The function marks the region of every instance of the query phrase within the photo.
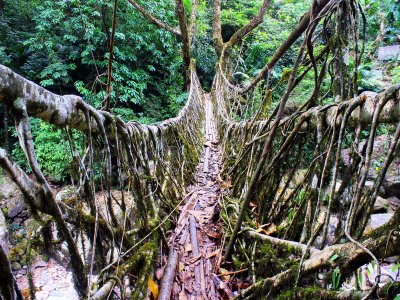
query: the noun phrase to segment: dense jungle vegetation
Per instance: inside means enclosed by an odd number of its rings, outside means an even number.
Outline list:
[[[2,0],[0,4],[0,63],[10,67],[22,75],[59,94],[80,94],[89,103],[98,108],[104,107],[110,47],[110,38],[114,5],[113,1],[99,0],[42,1]],[[111,95],[111,111],[126,120],[134,119],[147,124],[174,116],[187,100],[184,82],[180,44],[172,34],[151,24],[127,1],[119,1],[117,6],[113,67],[113,89]],[[377,50],[379,46],[391,45],[399,42],[400,28],[400,2],[396,0],[365,0],[366,28],[365,60],[359,67],[358,81],[360,90],[381,91],[387,83],[400,81],[400,68],[396,62],[377,64]],[[239,82],[244,82],[258,73],[277,48],[287,37],[309,5],[302,1],[283,0],[273,2],[269,7],[264,21],[258,30],[248,35],[237,61],[237,67],[234,77]],[[69,172],[68,167],[66,140],[61,130],[54,131],[52,127],[39,120],[32,120],[33,132],[36,143],[38,158],[46,175],[56,180],[64,180]],[[206,87],[210,87],[215,71],[216,56],[212,41],[212,6],[210,1],[199,1],[196,25],[197,29],[193,42],[193,53],[200,79]],[[228,40],[235,31],[249,21],[259,8],[259,1],[240,1],[222,1],[222,24],[224,40]],[[278,101],[284,90],[284,84],[287,80],[299,46],[299,41],[278,63],[271,72],[271,85],[275,87],[272,100]],[[173,3],[169,1],[143,2],[146,9],[172,26],[177,26]],[[24,163],[23,153],[17,146],[11,121],[3,117],[0,142],[9,149],[20,164]],[[296,89],[295,103],[304,102],[313,84],[311,71]],[[189,15],[191,2],[186,0],[185,4]],[[324,84],[329,85],[328,78]],[[333,100],[328,97],[325,102]],[[3,138],[8,134],[10,138]]]

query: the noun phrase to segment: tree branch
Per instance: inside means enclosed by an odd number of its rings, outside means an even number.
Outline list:
[[[248,236],[255,239],[269,243],[273,245],[280,246],[286,248],[293,248],[299,251],[300,252],[305,252],[307,249],[307,245],[301,243],[288,240],[285,240],[262,234],[253,229],[249,229],[244,233]],[[310,247],[310,250],[309,248],[311,254],[319,253],[321,251],[314,247]]]
[[[0,298],[12,300],[20,300],[24,299],[19,289],[11,269],[10,263],[6,254],[1,245],[0,246]]]
[[[263,0],[263,3],[258,13],[245,25],[233,34],[226,46],[225,50],[227,51],[233,47],[237,44],[249,33],[263,22],[265,14],[267,10],[267,8],[270,2],[270,0]]]
[[[214,0],[213,3],[213,36],[214,46],[218,57],[220,57],[222,52],[223,44],[222,34],[221,23],[221,0]]]
[[[279,60],[289,49],[306,30],[310,22],[310,11],[302,16],[299,22],[286,40],[277,50],[269,61],[249,84],[241,90],[241,93],[246,93],[256,85],[275,65]],[[320,13],[324,7],[331,2],[334,2],[331,0],[320,0],[316,5],[313,12],[316,14]]]
[[[108,113],[103,111],[98,111],[94,108],[86,103],[81,97],[74,95],[67,95],[61,96],[53,93],[14,72],[9,68],[0,64],[0,103],[4,103],[10,110],[16,105],[15,100],[19,98],[24,99],[29,116],[35,117],[39,118],[48,123],[61,127],[69,126],[80,131],[87,132],[89,128],[83,111],[96,111],[101,122],[103,122],[111,139],[115,136],[112,126],[106,126],[112,116]],[[186,120],[193,111],[199,108],[201,97],[199,98],[195,86],[199,84],[195,71],[194,65],[190,66],[192,81],[196,82],[192,87],[189,99],[185,106],[182,108],[177,117],[163,121],[156,126],[152,125],[138,125],[152,131],[165,130],[170,127],[176,126],[180,122],[186,122]],[[91,130],[98,133],[99,129],[95,121],[91,123]],[[128,123],[118,120],[124,128]],[[129,131],[132,126],[126,126]]]
[[[177,14],[179,22],[180,29],[182,41],[182,52],[183,60],[185,68],[185,75],[187,83],[189,82],[191,58],[191,49],[190,37],[188,29],[186,13],[184,5],[182,1],[183,0],[176,0],[175,2],[176,4]]]
[[[164,22],[155,17],[146,10],[141,6],[134,0],[128,0],[144,17],[154,24],[160,28],[164,29],[179,37],[181,36],[181,32],[177,29],[173,28]]]

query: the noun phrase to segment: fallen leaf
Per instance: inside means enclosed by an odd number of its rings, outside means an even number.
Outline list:
[[[209,231],[205,233],[210,237],[217,239],[221,238],[222,234],[221,233],[211,232],[213,231]]]
[[[185,250],[185,252],[191,252],[192,250],[192,244],[188,243],[190,244],[185,244],[184,248]]]
[[[148,282],[148,287],[151,292],[151,296],[152,295],[154,300],[156,300],[158,297],[159,291],[158,286],[151,277]]]
[[[202,254],[200,254],[196,256],[186,262],[187,266],[188,265],[192,264],[199,260],[202,256]]]
[[[223,268],[219,268],[219,273],[222,275],[228,274],[229,272],[229,271]]]
[[[22,291],[22,295],[24,299],[29,299],[30,296],[30,292],[29,288],[24,289]]]
[[[224,182],[223,181],[220,185],[220,189],[222,190],[226,190],[228,188],[226,183]]]
[[[174,282],[172,290],[172,294],[174,295],[178,295],[182,289],[181,290],[181,286],[176,283],[178,282]]]
[[[218,249],[216,250],[215,251],[211,253],[206,256],[206,259],[208,259],[214,256],[218,255],[220,250]]]
[[[266,223],[268,224],[261,225],[256,231],[256,232],[260,232],[266,235],[271,235],[275,233],[276,233],[277,229],[276,225],[273,223]]]
[[[224,182],[224,181],[219,173],[217,179],[220,183],[223,182]]]
[[[187,298],[186,294],[184,290],[183,290],[179,293],[178,298],[178,300],[187,300]]]
[[[229,188],[232,188],[233,186],[232,181],[232,177],[230,176],[228,176],[228,180],[227,183]]]
[[[155,275],[158,281],[162,281],[161,280],[164,274],[164,267],[157,269],[155,273]]]
[[[222,277],[225,281],[229,281],[230,277],[231,276],[227,274],[231,273],[227,270],[223,268],[219,268],[219,272],[222,276]]]
[[[181,262],[179,262],[178,271],[181,272],[183,271],[185,267],[183,263]]]
[[[182,290],[186,290],[190,295],[193,291],[193,286],[192,273],[189,271],[183,271],[180,276],[182,285],[181,284]]]
[[[220,181],[220,188],[223,190],[229,189],[233,187],[232,182],[231,176],[230,178],[229,176],[227,181]]]
[[[243,282],[239,281],[237,284],[238,290],[242,290],[245,289],[251,285],[247,282]]]

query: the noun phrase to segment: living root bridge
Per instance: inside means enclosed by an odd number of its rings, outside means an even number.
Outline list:
[[[323,107],[310,102],[290,113],[285,110],[296,72],[294,67],[287,89],[276,109],[268,108],[268,91],[250,119],[244,118],[253,100],[252,95],[243,95],[239,88],[228,83],[224,71],[229,75],[229,68],[220,67],[215,77],[212,92],[220,132],[224,158],[224,173],[233,178],[232,196],[244,200],[237,210],[231,209],[232,217],[237,216],[236,226],[232,233],[224,260],[230,262],[232,252],[240,256],[237,239],[242,239],[241,226],[246,217],[261,224],[279,224],[278,238],[283,241],[300,243],[303,253],[298,266],[257,282],[254,286],[243,292],[242,296],[256,299],[262,295],[276,296],[289,281],[301,289],[300,278],[324,268],[329,269],[335,265],[328,261],[337,250],[346,257],[339,268],[346,276],[372,258],[378,266],[378,259],[397,254],[398,237],[392,237],[391,232],[398,229],[398,213],[385,233],[386,239],[380,240],[378,234],[362,237],[377,197],[379,188],[384,180],[389,167],[399,150],[400,120],[400,84],[393,85],[381,93],[365,92],[350,100],[334,102]],[[387,125],[393,133],[382,164],[371,188],[366,188],[366,181],[369,177],[374,143],[378,128]],[[333,238],[327,242],[328,227],[333,214],[340,219]],[[342,151],[345,146],[350,148],[350,163],[343,166]],[[393,244],[392,251],[380,252],[386,240]],[[313,255],[310,259],[306,259],[310,249],[322,249],[321,253]],[[255,259],[257,252],[249,253],[244,248],[245,255],[252,255],[251,260]],[[351,242],[344,244],[336,244],[344,237]],[[264,111],[269,109],[268,119],[262,117]],[[253,235],[254,244],[260,243],[259,238]],[[300,48],[298,57],[302,57],[304,50]],[[376,284],[369,294],[375,292]],[[251,200],[253,209],[248,209]],[[286,243],[274,241],[279,245]]]
[[[352,99],[325,105],[313,107],[303,111],[299,110],[282,118],[278,127],[282,128],[281,134],[276,139],[279,143],[279,150],[272,154],[263,174],[268,174],[279,161],[287,156],[288,151],[295,145],[298,140],[308,136],[318,135],[320,139],[324,133],[338,131],[343,122],[350,131],[359,128],[366,128],[374,122],[381,124],[396,124],[400,119],[400,84],[396,84],[380,93],[364,92]],[[228,87],[221,70],[216,74],[212,91],[212,97],[220,135],[224,158],[224,171],[235,178],[233,190],[237,196],[241,194],[249,176],[243,176],[244,172],[248,175],[253,173],[260,156],[260,148],[268,137],[274,123],[274,119],[277,109],[271,113],[268,119],[261,119],[259,111],[265,108],[261,107],[255,116],[248,120],[236,121],[238,109],[242,97],[238,90]],[[377,121],[373,121],[377,105],[383,106]],[[345,111],[349,111],[345,120],[344,121]],[[237,137],[241,137],[239,146]]]
[[[112,277],[114,268],[105,267],[111,265],[116,268],[116,276],[123,277],[125,273],[118,273],[118,266],[135,254],[142,244],[150,240],[157,245],[160,230],[165,221],[160,224],[162,217],[167,213],[173,214],[177,201],[186,193],[185,187],[192,183],[193,174],[202,148],[202,128],[204,120],[204,96],[193,63],[190,74],[189,100],[176,117],[154,125],[142,125],[136,122],[126,122],[104,111],[98,110],[84,102],[81,97],[70,95],[60,96],[50,92],[15,73],[7,67],[0,65],[0,102],[10,111],[14,118],[21,145],[34,175],[34,180],[14,163],[4,150],[0,149],[0,165],[19,187],[25,196],[27,203],[34,213],[43,213],[51,215],[68,246],[77,288],[82,296],[91,293],[91,285],[87,281],[86,269],[92,269],[95,262],[99,270],[105,269],[105,273]],[[35,117],[61,128],[74,129],[85,133],[86,150],[82,158],[75,150],[74,140],[70,139],[74,159],[82,181],[81,197],[85,202],[78,207],[56,202],[54,194],[42,172],[37,161],[28,117]],[[102,162],[103,171],[102,179],[107,209],[101,209],[95,197],[96,189],[93,170],[96,158]],[[82,238],[82,243],[89,243],[94,257],[88,259],[77,248],[74,240]],[[111,178],[116,178],[122,194],[122,199],[116,200],[111,193]],[[124,191],[123,176],[128,177],[129,191]],[[109,261],[104,256],[109,249],[114,249]],[[147,292],[146,284],[137,280],[143,292]],[[116,171],[112,166],[112,157],[116,158]],[[95,155],[94,148],[95,144],[99,153]],[[84,260],[89,260],[88,266],[84,264]],[[152,251],[157,252],[157,246]]]
[[[233,179],[225,188],[232,194],[225,198],[222,214],[226,214],[227,229],[233,228],[225,255],[225,262],[230,263],[233,253],[236,265],[246,263],[254,285],[240,292],[241,298],[260,298],[265,295],[276,296],[292,283],[301,296],[310,292],[302,287],[311,283],[319,284],[311,275],[326,269],[338,267],[344,276],[350,276],[358,267],[372,259],[379,265],[379,258],[399,254],[399,208],[389,224],[367,235],[363,234],[373,209],[380,187],[393,160],[399,153],[400,130],[399,85],[392,86],[380,94],[366,92],[352,99],[347,96],[357,94],[357,73],[363,50],[359,49],[360,24],[365,17],[361,6],[356,0],[315,0],[289,36],[258,75],[247,86],[236,86],[229,81],[234,71],[234,51],[249,33],[261,24],[270,1],[264,0],[258,13],[227,42],[223,43],[221,28],[221,1],[215,0],[213,33],[218,61],[211,98],[219,132],[219,145],[223,159],[222,177]],[[148,279],[152,277],[158,250],[169,244],[166,234],[186,192],[185,188],[192,184],[203,146],[203,132],[205,100],[195,70],[190,51],[195,22],[195,8],[189,24],[182,0],[175,0],[180,30],[171,27],[154,17],[134,1],[129,1],[154,24],[181,37],[186,80],[190,82],[188,102],[177,117],[151,126],[126,121],[86,104],[81,97],[55,95],[0,65],[0,101],[14,118],[21,146],[33,174],[32,178],[14,163],[4,150],[0,149],[0,165],[19,186],[33,214],[40,220],[43,214],[50,215],[68,248],[77,287],[82,297],[93,296],[98,299],[106,299],[121,284],[120,295],[125,294],[121,282],[134,289],[133,298],[146,297]],[[80,183],[79,203],[56,202],[53,190],[42,173],[37,160],[29,120],[31,116],[66,129]],[[294,247],[302,253],[301,258],[291,259],[292,266],[267,275],[255,273],[254,261],[266,259],[257,247],[262,243],[270,243],[278,247]],[[264,79],[280,59],[302,37],[304,37],[288,78],[282,78],[274,88]],[[392,124],[384,129],[392,133],[382,164],[371,185],[367,187],[376,136],[385,124]],[[293,90],[311,69],[314,74],[314,88],[308,100],[289,112],[286,105],[293,97]],[[351,39],[346,47],[354,56],[353,70],[344,70],[336,60],[345,56],[340,46],[343,34],[337,27],[341,23]],[[276,225],[275,238],[267,237],[242,230],[243,221],[249,221],[246,226]],[[272,91],[287,81],[287,85],[276,108],[272,107]],[[78,152],[71,131],[83,131],[84,151]],[[330,65],[336,74],[330,74],[331,82],[338,81],[338,92],[333,85],[325,87]],[[339,220],[335,232],[328,238],[328,231],[333,215]],[[327,36],[327,27],[336,28],[328,44],[320,37]],[[100,270],[96,289],[90,280],[95,269]],[[18,294],[12,278],[7,278],[8,286],[12,294]],[[337,97],[344,99],[324,106],[325,97]],[[194,240],[197,234],[193,217],[188,224]],[[342,162],[342,151],[346,147],[349,151],[349,163]],[[122,195],[120,199],[113,197],[111,186],[116,187]],[[169,273],[175,273],[176,257],[172,248],[170,258],[175,261]],[[168,298],[172,290],[168,286],[161,294]],[[7,260],[1,267],[9,275],[9,264]],[[320,293],[326,298],[333,297],[329,290]],[[324,44],[320,53],[314,53],[319,43]],[[95,182],[94,172],[100,169],[100,178]],[[131,276],[132,269],[141,273],[139,277]],[[369,294],[375,292],[379,277]],[[205,190],[214,188],[205,181]],[[331,261],[333,254],[338,254],[338,260]],[[203,170],[212,170],[205,162]],[[343,297],[335,292],[334,297]]]

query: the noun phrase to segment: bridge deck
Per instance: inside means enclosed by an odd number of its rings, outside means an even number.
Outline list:
[[[226,289],[223,282],[215,275],[216,269],[221,259],[221,225],[218,221],[220,207],[219,202],[222,194],[220,172],[222,160],[220,147],[210,98],[207,94],[205,105],[205,139],[203,156],[197,168],[196,177],[196,184],[187,196],[186,203],[180,208],[180,215],[174,232],[170,240],[170,249],[174,249],[169,256],[168,263],[164,271],[164,277],[162,281],[159,299],[205,299],[218,299],[218,288]]]

